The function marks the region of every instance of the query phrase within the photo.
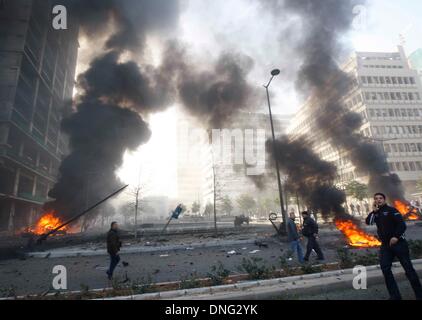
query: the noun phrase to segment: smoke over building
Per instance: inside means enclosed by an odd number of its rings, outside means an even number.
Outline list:
[[[76,100],[75,113],[63,121],[62,125],[70,140],[70,154],[62,161],[59,180],[49,194],[54,200],[44,207],[66,217],[76,210],[83,208],[99,199],[115,188],[119,183],[114,171],[122,164],[123,156],[126,150],[134,150],[148,141],[151,133],[144,119],[153,113],[162,111],[178,101],[208,129],[218,128],[226,122],[240,109],[250,105],[253,90],[247,82],[246,78],[253,64],[250,58],[239,54],[224,54],[215,62],[200,68],[189,61],[184,45],[175,40],[169,40],[165,43],[159,67],[142,63],[147,37],[176,27],[179,16],[179,1],[68,1],[70,13],[79,16],[83,35],[89,38],[106,34],[104,53],[92,60],[88,69],[78,77],[79,94]]]
[[[341,37],[351,29],[353,20],[353,8],[363,2],[354,0],[342,1],[287,0],[283,1],[269,1],[270,8],[275,9],[276,15],[281,9],[299,17],[301,32],[295,40],[294,45],[302,59],[301,66],[297,74],[297,89],[305,96],[311,96],[314,101],[309,111],[315,119],[319,129],[324,133],[324,138],[330,140],[333,145],[348,152],[353,163],[359,170],[368,172],[370,177],[369,182],[371,190],[384,191],[390,198],[404,200],[404,195],[400,180],[397,175],[389,173],[389,169],[384,156],[374,144],[366,140],[358,131],[362,124],[362,119],[360,115],[348,109],[343,102],[353,82],[352,78],[340,69],[336,61],[341,55],[344,49],[341,43]]]

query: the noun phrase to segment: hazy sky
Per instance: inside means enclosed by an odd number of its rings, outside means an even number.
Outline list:
[[[199,59],[212,59],[218,56],[220,52],[225,50],[241,52],[253,57],[255,64],[249,80],[259,88],[268,80],[270,71],[276,67],[282,69],[291,63],[291,48],[286,48],[275,26],[280,23],[269,14],[265,14],[257,6],[257,2],[250,0],[186,0],[186,7],[181,17],[179,34],[182,40],[188,45],[189,51]],[[399,43],[399,34],[403,34],[406,42],[405,47],[408,54],[421,47],[422,24],[421,20],[422,8],[422,0],[368,0],[357,26],[344,40],[346,51],[345,57],[354,51],[396,51]],[[177,151],[175,138],[174,109],[164,114],[153,116],[151,124],[153,135],[152,140],[137,152],[126,156],[124,165],[120,173],[126,182],[136,184],[139,168],[142,164],[143,176],[153,177],[148,188],[151,194],[166,195],[173,197],[177,196],[176,181],[176,162],[173,156]],[[292,115],[299,107],[302,99],[296,95],[293,74],[285,74],[274,81],[272,87],[274,112]],[[266,111],[266,100],[262,99],[262,104],[256,107]]]

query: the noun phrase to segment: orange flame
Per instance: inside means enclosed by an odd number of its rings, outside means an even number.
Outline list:
[[[29,231],[38,235],[41,235],[53,230],[60,226],[63,222],[57,217],[55,212],[53,210],[52,212],[48,212],[43,215],[38,221],[33,229]],[[67,227],[63,227],[60,231],[67,231]]]
[[[381,242],[373,236],[366,233],[362,230],[351,220],[336,220],[335,222],[336,226],[346,237],[348,241],[350,246],[363,248],[372,247],[377,247],[381,246]]]
[[[418,209],[413,207],[412,206],[401,201],[397,201],[399,200],[393,202],[395,207],[406,219],[415,221],[416,220],[420,220],[421,218],[418,213]]]

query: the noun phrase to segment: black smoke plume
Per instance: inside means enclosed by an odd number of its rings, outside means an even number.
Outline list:
[[[336,61],[344,49],[341,43],[341,37],[351,28],[354,17],[353,8],[364,1],[350,0],[339,1],[335,0],[274,0],[265,2],[275,14],[281,10],[298,16],[301,20],[301,27],[302,33],[297,35],[296,50],[298,55],[301,55],[303,61],[297,76],[297,88],[306,96],[312,96],[313,102],[309,110],[311,119],[315,119],[312,130],[314,132],[322,132],[325,138],[330,140],[332,144],[348,152],[351,160],[359,172],[369,173],[369,185],[371,190],[385,192],[391,199],[404,200],[404,192],[399,176],[390,173],[384,156],[377,146],[363,137],[358,131],[363,123],[360,116],[349,109],[344,103],[344,97],[348,94],[353,82],[352,78],[340,69]]]
[[[159,67],[145,66],[141,67],[134,61],[120,62],[123,53],[142,54],[148,34],[172,28],[178,18],[179,1],[147,0],[134,1],[94,0],[89,1],[75,0],[62,1],[69,9],[70,14],[79,18],[81,28],[86,37],[94,37],[100,34],[109,35],[102,55],[92,61],[87,71],[78,77],[79,95],[77,99],[74,113],[62,121],[62,131],[68,136],[70,152],[62,162],[59,171],[59,179],[48,195],[55,200],[45,204],[45,210],[55,210],[62,218],[68,218],[107,195],[121,184],[114,173],[122,164],[125,151],[135,149],[149,140],[151,133],[147,124],[141,117],[162,110],[170,103],[174,93],[171,89],[171,57],[167,57]]]
[[[248,83],[247,77],[253,66],[253,60],[249,57],[243,54],[223,53],[211,69],[200,72],[187,68],[183,69],[178,87],[181,102],[187,110],[201,121],[206,129],[219,129],[228,124],[234,115],[235,115],[241,110],[246,110],[255,104],[256,100],[256,89]]]
[[[70,13],[78,18],[83,34],[91,38],[101,35],[110,33],[110,28],[115,30],[108,38],[105,49],[126,50],[141,52],[145,47],[147,35],[159,32],[169,32],[177,26],[181,7],[179,0],[89,0],[62,0],[63,4],[67,5]]]
[[[291,193],[300,195],[310,209],[320,212],[326,217],[333,213],[335,214],[336,218],[349,220],[353,219],[345,212],[343,205],[346,199],[345,193],[334,186],[334,182],[336,178],[336,167],[332,164],[319,158],[311,149],[307,147],[307,143],[303,138],[299,138],[293,141],[287,136],[277,138],[274,149],[272,140],[267,140],[267,150],[270,150],[271,159],[278,161],[281,171],[288,175],[288,179],[286,185]]]
[[[190,62],[184,47],[176,41],[168,41],[162,53],[162,61],[160,66],[141,65],[134,61],[126,61],[122,59],[126,52],[142,57],[148,35],[174,28],[177,23],[180,8],[179,1],[155,0],[92,0],[88,1],[76,0],[63,1],[70,6],[70,13],[79,17],[82,33],[90,39],[102,35],[108,36],[103,54],[93,59],[87,71],[80,75],[78,79],[79,94],[75,108],[76,112],[62,122],[63,132],[68,135],[70,153],[63,161],[59,169],[60,178],[49,194],[55,200],[45,205],[45,209],[54,209],[65,219],[103,197],[120,184],[114,172],[121,166],[125,150],[134,150],[148,141],[151,134],[147,124],[142,117],[163,110],[178,101],[208,129],[219,128],[229,122],[233,114],[249,106],[253,96],[253,90],[248,84],[246,79],[253,64],[250,58],[239,54],[224,54],[214,63],[210,62],[204,67],[200,67]]]

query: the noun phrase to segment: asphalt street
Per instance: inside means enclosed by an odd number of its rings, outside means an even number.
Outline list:
[[[116,271],[116,277],[118,281],[141,282],[149,280],[155,283],[159,282],[178,281],[195,274],[199,277],[206,277],[211,267],[220,261],[233,274],[242,273],[238,270],[243,258],[261,258],[267,266],[281,267],[279,259],[287,251],[288,244],[273,242],[269,239],[267,248],[257,246],[253,244],[245,245],[235,245],[222,247],[193,249],[188,246],[183,250],[121,255],[122,261],[129,263],[128,267],[123,267],[121,263]],[[51,289],[52,281],[55,276],[52,272],[54,266],[61,265],[66,266],[67,274],[68,290],[79,290],[83,288],[97,289],[111,287],[105,273],[108,267],[109,261],[108,256],[90,256],[86,257],[62,258],[30,258],[23,260],[17,259],[0,261],[0,296],[35,294],[41,294]],[[337,249],[345,245],[344,239],[339,232],[321,234],[321,245],[326,256],[326,262],[334,262],[338,260]],[[409,227],[408,238],[422,239],[421,228],[417,226]],[[359,252],[366,252],[366,250],[355,250]],[[372,248],[372,253],[378,250]],[[297,264],[293,260],[292,265]],[[313,259],[317,259],[314,254]]]

